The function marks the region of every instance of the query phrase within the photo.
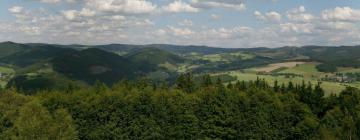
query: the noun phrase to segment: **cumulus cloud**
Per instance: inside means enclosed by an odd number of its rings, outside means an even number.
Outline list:
[[[306,10],[304,6],[301,6],[297,8],[289,11],[287,13],[287,18],[290,20],[298,22],[311,22],[315,18],[312,14],[308,13],[306,13]]]
[[[262,10],[253,12],[255,17],[261,21],[265,21],[260,26],[255,28],[251,26],[241,26],[241,23],[230,21],[226,12],[235,12],[247,9],[243,0],[165,0],[159,3],[154,0],[58,0],[58,2],[54,2],[52,6],[71,4],[74,9],[63,9],[59,11],[50,10],[45,7],[41,8],[14,6],[8,8],[9,13],[15,17],[15,20],[9,21],[0,21],[0,41],[5,41],[10,40],[22,42],[32,42],[93,44],[119,43],[142,44],[159,43],[205,45],[223,47],[277,47],[291,45],[306,45],[310,44],[337,45],[346,45],[360,43],[360,16],[358,9],[347,7],[339,7],[331,9],[325,9],[318,13],[312,13],[302,5],[295,8],[290,8],[284,12],[272,11],[259,12]],[[214,20],[218,20],[217,24],[207,23]],[[209,16],[202,19],[195,19],[204,15]],[[235,24],[222,24],[226,22],[237,23]],[[47,4],[52,4],[48,0]],[[244,14],[240,12],[236,14]]]
[[[229,9],[241,11],[246,10],[246,6],[242,1],[236,0],[203,0],[192,0],[192,4],[195,8],[196,7],[203,9],[220,8],[225,9]]]
[[[174,35],[176,36],[187,37],[190,35],[194,34],[195,32],[188,28],[179,28],[171,26],[168,27],[173,34]]]
[[[157,7],[157,5],[145,0],[86,0],[86,6],[90,8],[90,9],[94,9],[98,11],[105,12],[109,12],[127,14],[147,14],[151,13],[155,11]]]
[[[40,2],[45,3],[58,3],[62,1],[60,0],[39,0]]]
[[[305,24],[288,23],[287,23],[283,23],[285,24],[280,24],[281,30],[281,31],[285,32],[289,32],[304,33],[312,33],[314,29],[314,25],[312,24],[307,23]]]
[[[191,6],[190,4],[183,2],[181,0],[177,0],[173,2],[168,5],[163,7],[163,9],[164,11],[177,13],[182,12],[199,12],[199,9]]]
[[[74,20],[76,17],[77,11],[75,10],[70,10],[66,11],[62,11],[63,16],[68,20]]]
[[[274,11],[268,12],[264,14],[260,13],[262,12],[256,11],[255,10],[254,15],[255,15],[257,19],[268,21],[276,22],[280,22],[282,18],[282,15],[279,13]]]
[[[23,7],[19,6],[15,6],[13,7],[12,7],[8,9],[9,11],[10,12],[14,14],[17,14],[22,12],[23,11]]]
[[[336,7],[335,9],[325,10],[322,13],[322,18],[325,20],[342,21],[360,21],[360,10],[357,9],[353,9],[349,7]]]

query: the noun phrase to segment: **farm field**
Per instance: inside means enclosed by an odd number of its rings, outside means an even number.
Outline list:
[[[227,74],[237,78],[237,80],[252,81],[256,80],[257,78],[264,79],[271,85],[277,80],[280,84],[284,83],[286,84],[291,81],[296,84],[300,84],[304,81],[306,82],[310,82],[314,85],[317,84],[320,79],[330,75],[335,75],[331,73],[327,73],[319,72],[315,67],[320,63],[312,62],[287,62],[285,63],[279,63],[271,64],[265,67],[250,68],[250,69],[235,71],[224,72],[223,74]],[[323,87],[327,95],[334,93],[339,93],[347,87],[345,86],[360,87],[360,82],[352,83],[341,83],[335,82],[321,81]],[[360,69],[347,68],[343,68],[340,72],[356,72]],[[284,76],[287,74],[294,74],[300,76]],[[262,74],[257,74],[260,72],[266,72],[266,75]]]
[[[243,81],[248,81],[252,80],[253,81],[257,79],[257,78],[264,79],[270,84],[273,85],[274,81],[278,80],[280,84],[285,83],[285,84],[291,81],[292,82],[297,84],[301,84],[303,81],[308,82],[310,81],[313,85],[317,84],[318,81],[316,79],[297,77],[291,78],[287,78],[284,76],[279,76],[263,75],[259,75],[252,73],[244,73],[240,71],[233,71],[229,72],[226,72],[226,74],[228,74],[232,76],[237,77],[237,80]],[[332,93],[338,93],[345,89],[345,85],[339,84],[341,83],[329,82],[322,82],[322,86],[324,89],[327,95],[329,95]],[[352,86],[359,87],[360,85],[359,83],[355,84],[349,84]]]
[[[15,73],[14,69],[8,67],[2,66],[0,66],[0,76],[1,74],[0,79],[0,87],[4,87],[7,83],[7,82]]]
[[[271,72],[277,69],[282,68],[292,68],[297,66],[298,65],[304,64],[306,62],[287,62],[283,63],[279,63],[271,64],[267,66],[263,67],[255,68],[251,69],[257,72]]]
[[[360,72],[360,68],[352,68],[346,67],[348,68],[340,67],[342,68],[338,68],[338,71],[341,73],[359,73]]]
[[[255,55],[247,53],[239,52],[236,52],[232,53],[223,53],[217,54],[201,55],[194,53],[190,54],[190,57],[194,58],[192,59],[204,60],[212,62],[228,62],[238,60],[247,60],[255,58]]]

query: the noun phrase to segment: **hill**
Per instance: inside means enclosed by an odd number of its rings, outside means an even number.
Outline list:
[[[50,59],[63,54],[71,52],[73,52],[76,50],[70,49],[57,47],[49,45],[44,44],[38,45],[14,44],[16,43],[2,43],[0,46],[1,51],[8,52],[10,53],[2,56],[4,57],[0,57],[0,62],[7,64],[10,64],[19,67],[26,67],[38,62],[50,60]]]
[[[1,43],[0,44],[0,59],[4,57],[9,56],[13,54],[23,50],[25,49],[25,45],[19,44],[12,42],[3,42]]]
[[[153,48],[149,47],[150,48],[143,48],[128,54],[128,55],[124,56],[127,58],[134,61],[134,62],[151,64],[152,65],[159,65],[163,64],[168,63],[175,65],[178,63],[183,63],[184,61],[185,60],[181,57],[171,53],[157,48]]]
[[[111,84],[118,81],[122,79],[133,79],[156,69],[154,66],[145,64],[138,63],[136,62],[112,53],[107,52],[96,48],[91,48],[93,49],[88,49],[74,52],[59,56],[51,60],[54,70],[67,76],[71,78],[85,81],[89,83],[93,83],[97,80],[101,81],[108,84]]]

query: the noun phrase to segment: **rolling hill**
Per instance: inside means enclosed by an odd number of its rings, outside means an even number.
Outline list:
[[[98,80],[103,82],[109,84],[119,81],[122,79],[133,79],[142,75],[148,72],[155,70],[156,68],[155,66],[141,63],[122,57],[113,53],[107,52],[96,48],[86,49],[87,50],[78,51],[59,56],[51,60],[54,70],[67,76],[74,79],[83,80],[87,82],[92,83]]]
[[[143,48],[128,54],[125,57],[136,62],[141,63],[145,63],[153,65],[159,65],[163,64],[168,63],[175,65],[179,63],[183,63],[185,61],[184,58],[181,57],[166,51],[156,48],[148,47],[150,48]]]

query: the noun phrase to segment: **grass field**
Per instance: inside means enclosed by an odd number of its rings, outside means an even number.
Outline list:
[[[272,86],[276,79],[280,84],[284,83],[286,84],[291,81],[296,84],[300,84],[304,81],[306,82],[310,82],[314,85],[318,83],[319,79],[329,76],[334,75],[333,73],[327,73],[319,72],[315,67],[320,63],[312,62],[287,62],[285,63],[279,63],[271,64],[265,67],[260,67],[247,69],[243,70],[224,72],[218,74],[228,74],[231,76],[237,77],[237,80],[244,81],[253,81],[257,79],[257,78],[264,79]],[[343,83],[333,82],[321,81],[322,85],[321,85],[325,91],[326,95],[335,94],[339,93],[347,87],[345,86],[350,86],[360,88],[360,82],[352,83]],[[345,73],[350,72],[360,72],[360,69],[350,68],[339,68],[339,72]],[[291,74],[302,75],[300,76],[288,76],[282,75],[278,76],[272,75],[263,75],[258,73],[260,72],[266,72],[270,74]]]
[[[283,63],[277,63],[268,65],[268,66],[256,68],[253,68],[251,69],[257,72],[271,72],[277,69],[282,68],[293,68],[297,66],[298,65],[304,64],[306,62],[287,62]]]
[[[15,70],[11,68],[2,66],[0,66],[0,72],[3,76],[4,74],[9,75],[13,75],[15,74]],[[7,76],[6,78],[2,77],[0,77],[0,86],[3,87],[6,85],[9,77]]]
[[[259,75],[252,73],[243,73],[239,71],[230,71],[232,72],[228,72],[229,75],[237,77],[240,81],[244,80],[245,81],[256,80],[258,76],[261,79],[265,79],[269,84],[273,85],[274,81],[278,81],[281,83],[285,83],[285,84],[291,81],[292,82],[297,84],[301,84],[304,79],[305,82],[309,82],[310,81],[313,85],[317,84],[318,81],[315,79],[298,77],[292,78],[287,78],[284,76],[279,76],[263,75]],[[324,89],[327,95],[331,95],[329,94],[334,93],[336,94],[339,93],[346,88],[345,87],[345,86],[339,83],[329,82],[322,82],[322,86]],[[360,84],[351,84],[351,86],[360,86]]]
[[[255,58],[255,55],[246,53],[238,52],[234,53],[230,53],[231,56],[240,57],[241,57],[242,60],[247,60]]]
[[[222,62],[235,61],[240,59],[241,60],[247,60],[255,58],[255,55],[241,52],[236,52],[232,53],[228,53],[214,54],[204,55],[192,54],[191,57],[193,57],[195,59],[206,60],[212,62]]]
[[[15,73],[14,69],[7,67],[0,66],[0,73],[12,74]]]
[[[222,57],[221,54],[212,54],[210,55],[205,55],[200,58],[203,60],[207,60],[211,62],[228,61]]]
[[[360,73],[360,68],[356,68],[346,67],[348,68],[341,67],[343,68],[338,68],[338,72],[343,73]]]
[[[316,65],[319,63],[306,63],[304,64],[298,65],[294,67],[278,72],[281,73],[291,73],[295,74],[304,75],[304,77],[312,76],[313,75],[315,76],[321,74],[321,75],[325,73],[320,72],[316,69]]]

